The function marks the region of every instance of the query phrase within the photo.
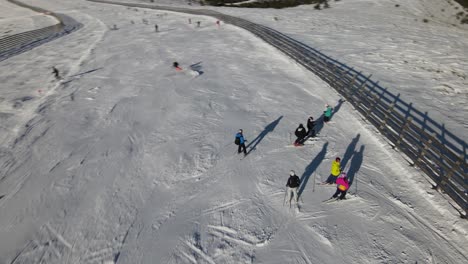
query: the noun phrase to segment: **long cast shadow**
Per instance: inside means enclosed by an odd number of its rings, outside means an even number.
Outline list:
[[[324,125],[324,120],[323,122],[324,116],[323,112],[320,117],[315,120],[316,122],[315,127],[314,127],[316,135],[319,135],[321,130],[323,129]]]
[[[360,138],[360,134],[357,134],[356,137],[353,138],[350,144],[349,144],[343,157],[341,160],[341,168],[346,168],[347,163],[351,158],[355,152],[355,149],[358,142]]]
[[[310,177],[313,173],[318,167],[324,159],[326,154],[328,145],[330,143],[326,142],[323,146],[322,149],[311,162],[306,168],[300,179],[301,179],[301,183],[300,187],[298,191],[298,197],[301,197],[302,193],[304,190],[307,184]]]
[[[353,184],[355,177],[361,166],[363,162],[363,154],[365,149],[365,145],[361,145],[360,150],[354,153],[353,158],[352,158],[350,167],[347,173],[349,182],[350,186],[351,185]]]
[[[247,148],[251,147],[250,148],[247,153],[247,155],[253,150],[256,148],[256,147],[269,132],[272,132],[283,117],[284,116],[280,116],[280,117],[265,127],[263,131],[253,140],[245,147]]]
[[[94,72],[104,68],[105,67],[101,67],[97,68],[83,72],[69,76],[70,77],[75,77],[80,76]]]
[[[318,135],[323,128],[324,126],[324,114],[322,113],[320,117],[315,120],[316,122],[316,124],[314,128],[315,130],[316,135]],[[339,111],[342,105],[345,101],[346,100],[339,99],[339,100],[337,104],[333,109],[331,118]]]
[[[342,105],[345,101],[346,100],[340,99],[339,100],[337,104],[333,109],[331,117],[332,119],[333,117],[340,109]]]

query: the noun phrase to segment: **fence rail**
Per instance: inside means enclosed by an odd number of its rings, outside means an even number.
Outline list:
[[[103,0],[88,0],[88,1],[122,5],[132,7],[139,7],[211,16],[249,31],[289,56],[325,81],[351,103],[354,107],[366,120],[377,128],[380,133],[386,137],[393,148],[398,149],[406,156],[412,166],[416,166],[431,178],[433,187],[448,194],[460,207],[459,211],[462,217],[466,217],[468,209],[468,180],[466,171],[467,157],[467,143],[446,129],[443,125],[432,119],[428,115],[414,108],[412,104],[402,100],[399,94],[395,95],[371,79],[371,75],[367,76],[305,44],[275,30],[249,21],[210,10],[159,6],[144,4],[115,2]]]
[[[45,43],[70,33],[84,26],[70,17],[63,14],[54,13],[41,8],[29,5],[16,0],[7,0],[10,2],[19,6],[30,9],[37,12],[46,14],[55,17],[59,23],[42,28],[24,32],[5,37],[0,39],[0,61],[7,59]]]

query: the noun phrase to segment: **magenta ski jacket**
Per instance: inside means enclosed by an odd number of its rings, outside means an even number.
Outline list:
[[[347,178],[339,178],[336,180],[337,188],[340,189],[342,191],[344,191],[348,190],[349,186],[349,184]]]

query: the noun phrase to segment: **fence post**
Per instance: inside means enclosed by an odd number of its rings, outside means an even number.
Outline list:
[[[386,113],[383,120],[382,121],[381,125],[379,126],[379,130],[384,130],[384,129],[386,126],[387,121],[390,116],[391,112],[393,112],[394,106],[395,106],[395,102],[390,105],[389,109],[387,109]]]
[[[338,87],[338,81],[339,79],[337,75],[336,77],[337,68],[336,64],[333,63],[332,70],[332,75],[334,79],[334,82],[333,87],[339,91],[343,90],[342,89],[339,85]]]
[[[419,164],[423,157],[424,157],[425,153],[429,147],[429,146],[432,142],[434,137],[434,134],[431,134],[426,141],[423,146],[415,162],[412,164],[410,165],[413,166],[418,165],[420,168],[420,165]]]
[[[353,77],[348,84],[348,90],[352,89],[352,87],[353,87],[357,77],[361,72],[357,73],[356,72],[353,76]]]
[[[441,192],[441,189],[443,189],[445,185],[449,182],[451,177],[453,176],[454,172],[454,168],[453,168],[444,176],[446,177],[442,176],[441,177],[440,181],[436,184],[435,189],[439,192]],[[460,166],[461,165],[461,161],[459,159],[455,164],[456,166]]]
[[[384,118],[379,128],[379,130],[383,130],[385,128],[387,121],[390,116],[391,112],[393,112],[395,106],[400,96],[400,94],[398,94],[394,101],[387,110],[385,114]]]
[[[404,137],[405,130],[408,128],[411,123],[412,119],[412,117],[408,117],[405,122],[398,136],[398,139],[394,146],[392,148],[398,147]]]
[[[365,115],[366,120],[372,112],[374,108],[377,104],[379,102],[380,98],[379,98],[374,94],[371,93],[372,98],[374,99],[372,103],[369,107],[366,114]]]
[[[355,95],[356,92],[360,92],[361,89],[365,86],[367,82],[372,76],[372,74],[370,74],[365,80],[358,88],[354,90],[352,94],[350,95],[351,97]]]

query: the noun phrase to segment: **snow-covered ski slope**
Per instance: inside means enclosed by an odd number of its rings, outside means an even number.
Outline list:
[[[468,13],[454,0],[385,0],[381,1],[365,0],[344,0],[339,2],[329,1],[331,8],[316,11],[312,5],[276,10],[270,9],[216,8],[219,12],[240,17],[273,28],[306,44],[360,71],[373,75],[373,79],[379,81],[380,85],[389,89],[394,94],[401,94],[401,98],[423,112],[427,112],[431,118],[445,124],[449,131],[468,142],[468,107],[466,103],[468,98],[468,24],[461,24],[456,18],[457,12]]]
[[[77,1],[33,1],[41,7],[66,14],[86,25],[76,32],[0,63],[2,86],[0,97],[2,133],[0,166],[0,263],[416,263],[463,263],[467,261],[467,224],[439,193],[431,190],[422,174],[410,166],[380,138],[330,87],[291,60],[249,33],[228,25],[217,27],[213,18]],[[325,102],[337,107],[333,122],[322,127],[317,144],[291,149],[289,135],[299,123],[305,123],[308,115],[321,116]],[[331,161],[339,155],[354,181],[350,191],[352,198],[348,201],[323,204],[334,192],[334,188],[317,186],[317,182],[327,177]],[[301,196],[303,201],[301,213],[283,206],[284,188],[291,168],[302,178]],[[251,152],[241,161],[234,145],[234,133],[243,127]],[[55,64],[67,76],[62,84],[52,81],[50,69]],[[199,77],[187,70],[189,65],[200,62],[202,73]],[[176,73],[170,66],[177,60],[185,71]],[[159,25],[159,33],[154,32],[154,23]],[[118,30],[107,30],[116,23]],[[201,27],[197,29],[195,21],[201,21]]]

